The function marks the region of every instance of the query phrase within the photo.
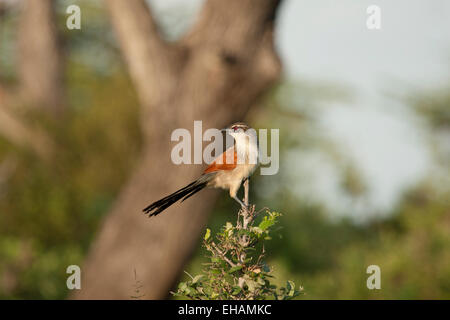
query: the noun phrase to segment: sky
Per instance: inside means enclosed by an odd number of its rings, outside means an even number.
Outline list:
[[[317,0],[313,1],[291,0],[285,2],[281,9],[277,31],[277,44],[288,78],[298,78],[316,82],[334,83],[352,90],[356,97],[350,102],[331,106],[321,115],[323,131],[347,149],[368,184],[370,194],[366,205],[372,210],[344,210],[348,203],[342,203],[335,195],[339,194],[332,179],[319,179],[331,206],[340,208],[344,212],[357,215],[372,214],[382,215],[394,206],[402,192],[427,175],[431,160],[431,155],[417,119],[409,108],[399,97],[412,92],[418,92],[449,84],[450,32],[450,1],[442,0],[427,1],[415,0],[364,1],[360,0]],[[377,30],[369,30],[366,25],[368,7],[374,4],[380,8],[381,28]]]
[[[305,195],[323,195],[323,201],[336,210],[363,220],[372,215],[383,215],[391,209],[404,191],[427,175],[431,164],[431,154],[417,118],[401,98],[406,94],[444,86],[450,82],[450,0],[379,0],[375,1],[355,0],[285,0],[279,12],[276,29],[276,46],[284,65],[284,71],[286,79],[330,84],[349,89],[354,95],[353,99],[344,103],[332,103],[321,111],[320,127],[324,135],[329,136],[345,150],[361,172],[368,185],[369,193],[362,210],[360,205],[352,203],[338,195],[336,176],[330,168],[320,165],[315,167],[316,182],[307,192],[299,180],[298,193]],[[188,27],[204,0],[149,0],[162,24],[171,24],[173,20],[164,19],[164,13],[181,6],[185,8],[182,15],[178,17],[180,33]],[[366,11],[370,5],[377,5],[380,9],[381,29],[369,30],[366,25],[369,15]]]

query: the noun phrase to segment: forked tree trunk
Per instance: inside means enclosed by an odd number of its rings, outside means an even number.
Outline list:
[[[142,291],[148,299],[165,298],[193,250],[216,199],[217,191],[204,191],[180,205],[175,205],[157,217],[148,219],[141,211],[148,203],[176,190],[197,178],[201,171],[199,166],[175,166],[171,161],[171,132],[177,128],[193,129],[193,120],[203,120],[203,130],[212,127],[221,128],[236,120],[241,120],[264,92],[273,85],[280,75],[281,65],[273,46],[273,33],[275,14],[281,0],[210,0],[206,2],[194,26],[187,35],[174,44],[168,44],[159,37],[156,25],[144,0],[106,0],[107,6],[127,64],[141,102],[141,124],[145,140],[142,156],[137,167],[117,199],[111,211],[106,217],[82,269],[82,288],[72,296],[79,299],[128,299],[133,295],[134,269],[143,286]]]

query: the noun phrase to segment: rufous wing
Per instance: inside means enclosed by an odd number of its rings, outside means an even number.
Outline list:
[[[234,147],[227,149],[225,152],[220,155],[208,166],[204,172],[204,174],[223,170],[227,171],[228,170],[232,170],[236,168],[237,160],[237,154]]]

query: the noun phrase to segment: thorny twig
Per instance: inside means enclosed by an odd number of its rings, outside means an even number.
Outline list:
[[[137,276],[136,269],[134,269],[134,273],[135,283],[133,286],[135,288],[134,291],[135,295],[132,295],[131,298],[133,299],[140,300],[143,296],[144,298],[145,294],[141,294],[141,288],[143,288],[143,285],[142,285],[140,280],[137,279]]]
[[[220,250],[214,242],[211,242],[211,245],[214,250],[229,264],[230,264],[230,266],[234,267],[237,265],[231,261],[231,260],[226,257],[225,253]]]

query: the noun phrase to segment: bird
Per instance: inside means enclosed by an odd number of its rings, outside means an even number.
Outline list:
[[[184,187],[161,199],[152,203],[142,210],[144,213],[149,215],[149,217],[157,215],[181,199],[184,201],[205,188],[221,188],[229,191],[230,196],[240,204],[242,208],[247,209],[246,205],[237,197],[237,193],[242,183],[251,176],[258,166],[258,146],[255,131],[243,122],[237,122],[222,130],[234,138],[234,142],[233,146],[229,147],[210,164],[199,178]]]

